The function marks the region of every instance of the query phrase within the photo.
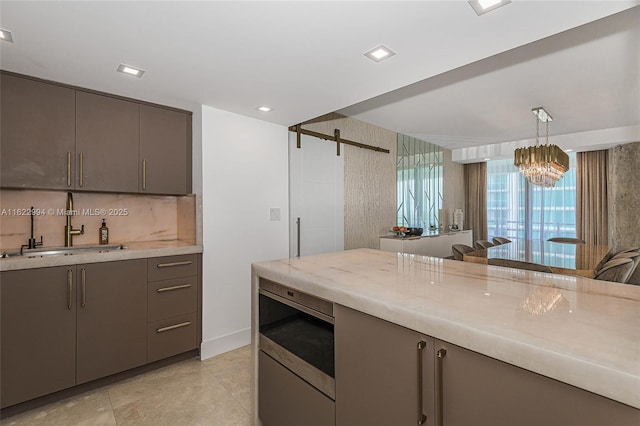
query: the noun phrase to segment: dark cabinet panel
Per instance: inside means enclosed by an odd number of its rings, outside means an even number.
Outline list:
[[[450,426],[486,425],[499,426],[517,425],[522,426],[561,426],[570,425],[593,426],[603,425],[630,426],[640,424],[640,410],[636,409],[589,392],[448,343],[436,341],[436,349],[446,349],[446,355],[442,359],[442,392],[443,424]]]
[[[157,194],[185,194],[190,193],[191,153],[190,133],[191,121],[190,115],[181,112],[145,105],[140,105],[140,158],[141,166],[140,191],[144,193]]]
[[[258,361],[258,392],[259,398],[258,415],[261,423],[265,426],[330,426],[336,424],[334,401],[325,395],[274,360],[263,352],[259,350]],[[357,422],[350,425],[363,425],[368,424],[363,422]]]
[[[198,347],[197,339],[196,312],[191,313],[148,323],[148,331],[147,362],[151,362],[189,351]]]
[[[75,90],[38,81],[1,73],[1,146],[0,183],[2,187],[53,189],[66,189],[73,188],[75,174],[74,163],[75,141]]]
[[[77,266],[78,305],[77,354],[77,385],[145,364],[146,360],[147,292],[146,259],[98,263]]]
[[[76,117],[76,156],[78,175],[76,182],[76,189],[96,191],[129,192],[138,192],[138,149],[139,127],[139,105],[133,102],[81,91],[76,91],[77,112]]]
[[[1,309],[0,313],[1,333],[1,406],[5,407],[70,387],[75,384],[76,346],[76,288],[74,280],[75,267],[55,267],[39,269],[1,272],[0,279]]]
[[[414,425],[419,424],[434,425],[434,339],[405,328],[342,306],[335,305],[336,402],[336,425],[343,426],[359,424],[366,425]],[[422,376],[418,373],[422,368]]]

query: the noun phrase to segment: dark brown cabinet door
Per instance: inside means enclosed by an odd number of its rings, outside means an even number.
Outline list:
[[[70,387],[75,384],[76,348],[76,313],[74,273],[76,267],[54,267],[37,269],[1,272],[0,279],[1,309],[0,313],[1,333],[1,404],[2,408]]]
[[[190,132],[191,128],[191,117],[184,113],[146,105],[140,105],[140,145],[141,177],[140,191],[144,193],[157,194],[186,194],[190,192],[191,154]]]
[[[94,94],[76,90],[76,152],[77,170],[76,189],[95,191],[128,192],[138,192],[138,149],[139,127],[139,105],[136,103],[101,95]]]
[[[77,326],[77,384],[83,383],[142,365],[146,363],[147,290],[146,259],[133,260],[82,265],[77,266]]]
[[[630,426],[640,424],[640,410],[633,408],[569,385],[445,342],[436,341],[436,349],[446,349],[446,355],[442,359],[442,388],[443,424],[449,426],[487,425],[498,426],[537,426],[541,425],[552,426],[578,425],[585,426],[609,425]]]
[[[337,426],[360,425],[417,425],[421,421],[426,425],[434,425],[434,339],[405,328],[336,304],[335,311],[336,403],[336,422]],[[420,388],[422,393],[422,397],[420,405]],[[419,344],[425,346],[418,349]],[[422,368],[422,376],[418,375]]]
[[[1,147],[0,181],[1,187],[56,189],[66,189],[73,188],[74,178],[75,128],[75,90],[6,74],[1,74]]]

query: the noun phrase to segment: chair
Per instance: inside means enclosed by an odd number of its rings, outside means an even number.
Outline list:
[[[621,254],[631,252],[640,252],[640,247],[631,247],[623,249],[619,250],[614,256],[611,257],[614,257]]]
[[[474,251],[476,250],[472,247],[468,246],[464,244],[456,244],[452,245],[452,253],[455,260],[457,260],[462,261],[463,259],[464,254],[470,252]]]
[[[511,240],[503,237],[493,237],[492,240],[494,244],[495,245],[499,245],[509,243],[511,242]]]
[[[583,244],[587,243],[584,240],[576,238],[556,237],[552,237],[547,240],[547,241],[554,242],[572,244]]]
[[[510,260],[497,258],[491,258],[487,260],[489,265],[505,267],[514,268],[533,271],[541,272],[552,273],[552,270],[547,266],[534,263],[519,261]]]
[[[495,244],[487,240],[477,240],[474,245],[475,249],[477,250],[486,249],[495,246]]]
[[[599,270],[594,278],[598,280],[611,281],[611,282],[624,283],[628,280],[635,268],[635,262],[629,258],[620,258],[618,259],[613,259],[609,261]]]

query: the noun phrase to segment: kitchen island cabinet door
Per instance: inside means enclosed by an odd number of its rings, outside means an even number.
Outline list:
[[[146,364],[147,291],[146,259],[77,265],[77,323],[77,384],[83,383]]]
[[[76,153],[77,169],[76,190],[103,191],[134,193],[138,191],[138,156],[139,134],[139,107],[137,103],[107,96],[80,91],[76,91]]]
[[[336,414],[336,426],[361,425],[382,425],[413,426],[417,424],[434,426],[434,339],[408,329],[336,304],[335,312]],[[422,376],[418,373],[422,368]]]
[[[74,174],[75,132],[75,90],[68,88],[2,73],[0,77],[1,81],[1,150],[0,179],[1,187],[51,189],[73,189]]]
[[[76,312],[74,275],[75,267],[55,267],[27,270],[5,271],[0,274],[1,309],[0,313],[1,333],[1,404],[3,408],[70,387],[75,384],[76,346]]]
[[[592,426],[610,425],[623,426],[636,426],[640,424],[640,411],[631,407],[575,387],[445,342],[436,341],[436,350],[446,350],[446,355],[440,359],[442,367],[442,424],[449,426],[485,425],[500,426],[540,426],[564,426],[569,425]]]
[[[140,192],[152,194],[187,194],[191,192],[191,116],[185,113],[146,105],[140,105],[140,168],[141,172],[140,185]]]

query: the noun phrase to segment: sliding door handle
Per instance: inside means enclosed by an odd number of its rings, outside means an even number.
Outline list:
[[[297,227],[297,257],[300,257],[301,253],[301,247],[300,249],[301,239],[301,233],[300,235],[301,227],[301,219],[299,216],[296,221]]]

